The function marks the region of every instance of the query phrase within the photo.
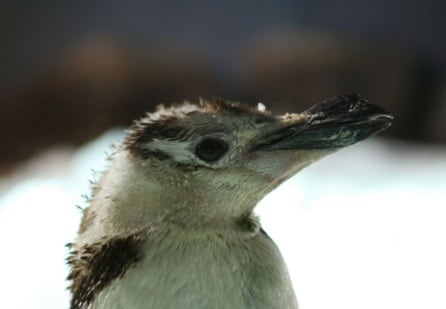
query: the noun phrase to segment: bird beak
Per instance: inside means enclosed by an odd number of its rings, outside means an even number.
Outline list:
[[[363,99],[358,95],[344,95],[331,98],[311,107],[304,112],[299,114],[287,114],[279,117],[279,127],[265,133],[261,136],[256,144],[251,150],[256,151],[295,150],[299,149],[306,150],[316,149],[320,150],[327,149],[336,149],[351,145],[372,136],[389,127],[394,117],[378,106]]]

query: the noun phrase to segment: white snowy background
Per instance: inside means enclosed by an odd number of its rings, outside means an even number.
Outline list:
[[[369,309],[409,309],[414,308],[445,309],[446,303],[446,149],[410,144],[374,138],[338,152],[314,164],[291,179],[263,200],[257,209],[265,229],[279,246],[288,265],[299,301],[301,309]],[[75,205],[85,205],[81,195],[89,192],[88,179],[93,178],[91,169],[101,171],[105,163],[105,152],[113,142],[118,142],[122,136],[120,131],[112,131],[75,152],[65,149],[54,149],[35,158],[7,178],[0,178],[0,308],[68,308],[69,296],[65,279],[68,271],[65,261],[67,250],[64,245],[75,238],[81,214]]]

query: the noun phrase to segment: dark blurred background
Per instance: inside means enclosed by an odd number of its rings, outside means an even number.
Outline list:
[[[394,125],[386,134],[406,140],[429,143],[446,144],[446,2],[418,0],[408,2],[403,0],[321,1],[176,1],[47,1],[1,1],[0,17],[0,174],[10,172],[18,163],[52,146],[78,146],[94,138],[111,127],[130,124],[132,120],[155,108],[156,104],[218,96],[253,104],[261,101],[274,112],[296,112],[330,96],[347,93],[356,93],[384,107],[395,115]]]

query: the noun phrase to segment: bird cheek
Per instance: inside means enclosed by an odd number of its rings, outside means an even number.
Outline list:
[[[245,168],[251,175],[252,182],[257,182],[258,188],[269,189],[272,183],[276,182],[278,178],[281,178],[283,174],[287,171],[292,164],[294,160],[290,154],[280,154],[276,152],[257,152],[250,155],[249,159],[245,163]]]
[[[315,150],[275,150],[277,151],[259,152],[253,153],[247,161],[247,164],[251,170],[255,171],[258,176],[263,178],[268,181],[269,184],[276,185],[291,177],[302,169],[331,152],[326,150],[320,151],[322,150],[313,151]]]

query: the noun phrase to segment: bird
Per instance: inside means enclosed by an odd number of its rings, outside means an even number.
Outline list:
[[[298,304],[286,265],[278,248],[263,228],[254,208],[262,198],[292,176],[312,163],[333,152],[377,134],[391,125],[393,116],[380,107],[355,94],[331,97],[301,112],[274,116],[262,103],[252,106],[219,98],[174,104],[168,107],[161,105],[153,112],[134,122],[123,139],[110,156],[108,166],[92,190],[88,205],[84,210],[76,240],[68,245],[70,251],[68,257],[71,298],[70,308],[75,309],[206,308],[218,308],[296,309]]]

